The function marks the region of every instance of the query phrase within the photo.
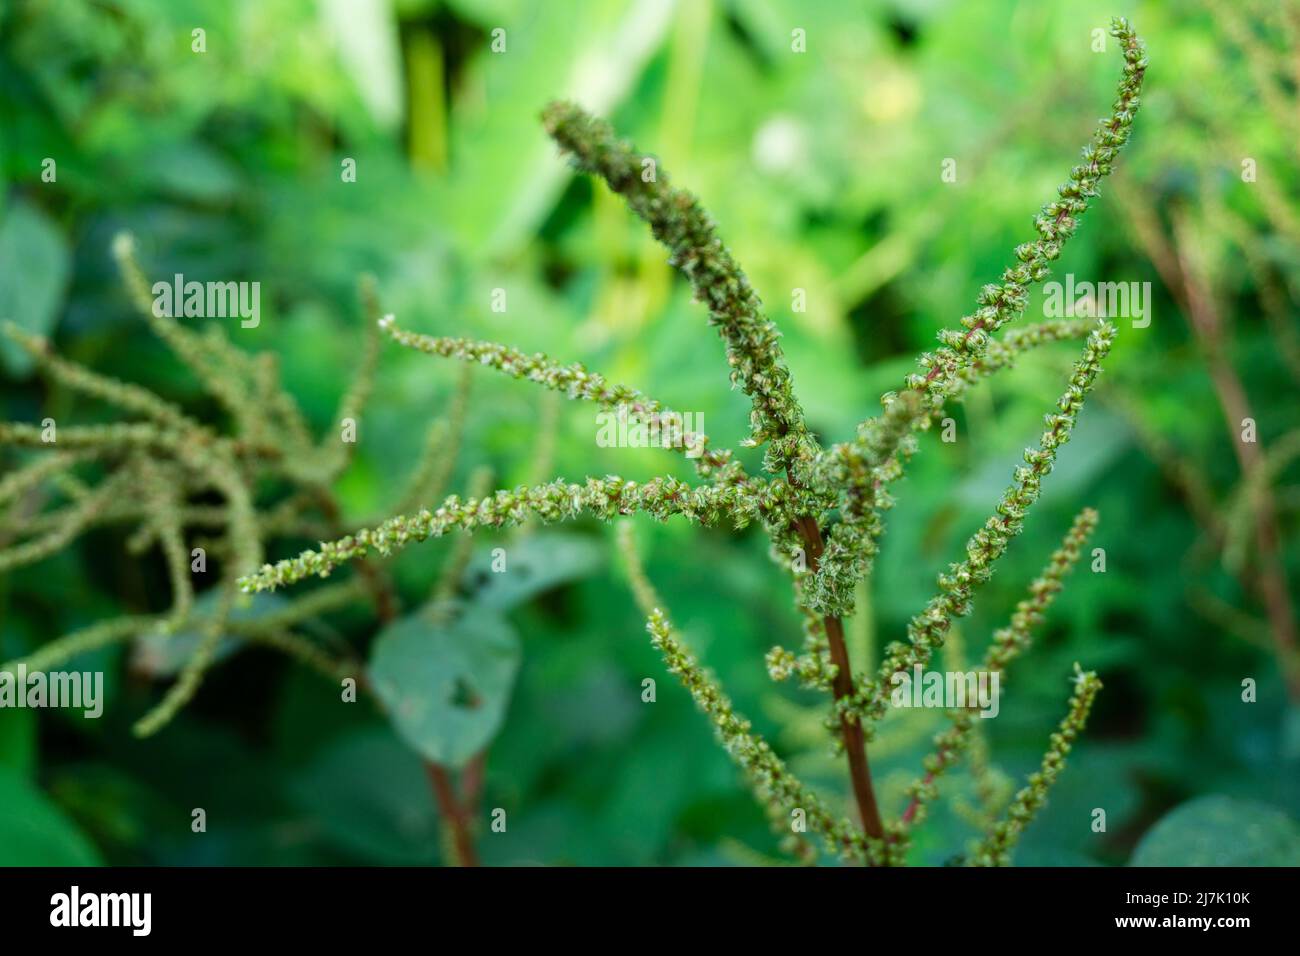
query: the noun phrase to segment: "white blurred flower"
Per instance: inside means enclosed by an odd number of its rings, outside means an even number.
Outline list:
[[[787,115],[777,115],[765,122],[755,133],[752,149],[754,163],[761,170],[768,173],[783,173],[792,171],[802,165],[806,158],[807,132],[799,121]]]

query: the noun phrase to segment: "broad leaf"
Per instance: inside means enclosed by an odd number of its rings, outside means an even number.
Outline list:
[[[295,801],[321,826],[329,842],[369,862],[390,865],[426,865],[438,859],[439,821],[429,784],[419,759],[379,726],[349,733],[329,745],[293,781],[289,789]]]
[[[593,539],[571,534],[544,533],[528,535],[506,545],[485,549],[476,554],[466,571],[464,579],[469,601],[476,606],[505,610],[523,603],[535,596],[560,585],[587,576],[603,565],[605,550]]]
[[[71,820],[36,788],[21,779],[12,770],[0,767],[0,850],[0,866],[95,866],[101,863],[97,850]]]
[[[402,738],[418,752],[433,762],[452,767],[462,766],[494,737],[503,721],[521,657],[519,639],[505,618],[484,607],[469,607],[464,614],[438,614],[428,608],[392,623],[378,636],[373,647],[369,670],[370,681]]]
[[[65,239],[54,223],[36,207],[18,201],[3,213],[0,222],[0,313],[0,322],[12,321],[30,334],[47,335],[52,331],[61,308],[68,279],[70,258]],[[31,366],[30,356],[6,339],[0,339],[0,358],[12,372],[26,372]]]
[[[1140,841],[1130,861],[1132,866],[1300,866],[1300,827],[1281,811],[1262,804],[1218,795],[1200,797],[1176,808],[1159,821]]]
[[[31,778],[35,770],[37,738],[35,712],[29,709],[6,708],[0,711],[0,770],[8,769],[25,778]]]

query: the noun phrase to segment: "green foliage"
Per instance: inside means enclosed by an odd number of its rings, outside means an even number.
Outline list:
[[[375,729],[351,732],[340,737],[303,769],[290,786],[294,799],[319,821],[328,842],[346,852],[385,865],[427,865],[438,858],[439,820],[426,796],[428,787],[421,762],[387,732]]]
[[[182,451],[157,441],[170,409],[235,443],[254,435],[263,394],[273,443],[297,449],[277,465],[257,451],[238,459],[270,561],[474,493],[469,469],[489,463],[501,488],[585,485],[582,474],[704,487],[720,474],[772,477],[748,446],[755,395],[730,384],[691,293],[616,194],[568,174],[535,118],[552,96],[571,98],[645,145],[700,197],[755,296],[753,333],[771,322],[807,434],[820,443],[827,562],[798,582],[803,601],[854,610],[843,624],[854,680],[876,679],[886,648],[935,597],[934,578],[984,523],[1096,321],[1040,318],[1038,294],[955,376],[878,490],[869,466],[891,434],[871,412],[888,392],[895,423],[908,417],[917,350],[961,352],[976,283],[1000,278],[1032,212],[1051,191],[1111,85],[1095,38],[1108,4],[693,3],[661,8],[620,0],[562,4],[405,3],[345,19],[306,0],[235,0],[219,11],[149,0],[112,8],[19,0],[0,9],[0,233],[32,212],[66,250],[62,281],[30,258],[0,257],[0,290],[54,289],[50,316],[6,305],[0,316],[46,342],[44,359],[0,337],[0,554],[0,660],[104,670],[109,708],[100,722],[0,709],[0,766],[16,765],[114,863],[422,863],[456,859],[420,760],[370,704],[340,704],[339,678],[362,677],[384,619],[369,568],[391,585],[393,619],[442,595],[497,597],[525,649],[501,730],[461,773],[461,796],[482,793],[473,832],[485,863],[770,863],[779,844],[805,862],[818,848],[752,804],[681,689],[660,682],[658,704],[639,701],[640,683],[661,666],[607,561],[592,509],[566,529],[584,559],[571,576],[547,577],[561,543],[489,526],[351,566],[273,597],[280,609],[251,621],[238,594],[219,638],[203,627],[233,588],[218,548],[186,607],[169,510]],[[1143,32],[1160,59],[1123,161],[1052,271],[1152,283],[1149,329],[1120,327],[1101,379],[1022,529],[930,658],[935,668],[979,666],[1037,597],[1025,588],[1084,501],[1104,515],[1078,569],[1053,602],[994,722],[977,720],[950,763],[945,745],[958,725],[937,712],[893,714],[867,726],[877,804],[889,820],[925,797],[907,834],[909,862],[943,863],[998,821],[1040,759],[1076,659],[1105,681],[1087,732],[1014,852],[1018,864],[1123,863],[1152,819],[1200,793],[1226,793],[1300,814],[1294,705],[1279,674],[1299,673],[1259,585],[1268,567],[1296,580],[1296,360],[1297,228],[1292,4],[1210,2],[1142,9]],[[839,748],[851,707],[829,714],[824,692],[838,676],[821,616],[793,610],[784,590],[803,536],[779,530],[776,564],[762,513],[740,530],[638,520],[649,578],[669,600],[680,649],[705,661],[730,702],[835,821],[856,820]],[[255,374],[192,325],[196,369],[178,359],[125,304],[106,249],[123,228],[138,236],[150,275],[262,280],[262,327],[228,332],[228,346],[278,373],[282,388],[254,392]],[[592,447],[589,402],[549,412],[530,383],[558,374],[603,389],[646,383],[659,408],[702,412],[717,461]],[[409,348],[378,350],[377,304],[358,328],[354,277],[372,272],[410,338],[480,353],[452,375]],[[182,542],[203,547],[229,538],[226,492],[185,488],[180,503]],[[130,741],[130,721],[154,708],[206,642],[201,684],[155,738]],[[1260,464],[1247,467],[1217,391],[1228,366],[1258,423]],[[376,389],[351,449],[336,441],[341,404],[367,354],[378,354]],[[335,517],[298,480],[350,453],[329,486]],[[211,831],[200,840],[187,829],[193,790],[209,802]],[[484,807],[510,807],[510,832],[487,834]],[[1218,335],[1204,342],[1191,307],[1209,303]],[[190,53],[189,29],[206,19],[209,53]],[[59,449],[39,445],[44,416],[58,419]],[[476,374],[493,354],[527,373]],[[790,25],[807,28],[808,54],[790,53]],[[771,685],[756,662],[769,653],[785,684]],[[509,33],[509,54],[489,52],[489,29]],[[939,181],[940,157],[957,158],[957,182]],[[493,288],[509,291],[508,314],[486,307]],[[507,548],[510,572],[490,570],[494,545]],[[1086,826],[1097,805],[1107,808],[1109,832]],[[338,181],[343,157],[357,161],[357,182]],[[41,180],[44,158],[58,158],[58,182]],[[1258,161],[1257,182],[1242,182],[1242,157]],[[1258,682],[1258,702],[1241,701],[1243,677]],[[115,380],[100,393],[78,368]],[[1260,550],[1261,514],[1278,543]],[[221,367],[240,384],[222,395]]]
[[[0,260],[6,264],[0,275],[0,316],[15,317],[30,334],[40,335],[48,333],[55,323],[70,269],[68,248],[61,233],[39,209],[24,203],[17,203],[7,210],[0,226]],[[0,356],[11,371],[23,372],[30,366],[31,360],[24,352],[5,342],[0,348]]]
[[[1131,866],[1300,866],[1300,828],[1282,812],[1257,802],[1212,795],[1199,798],[1175,809],[1159,821],[1143,838],[1136,848],[1130,862]]]
[[[7,767],[0,766],[0,798],[7,810],[0,822],[0,866],[93,866],[99,863],[99,856],[94,847],[58,807],[54,805],[36,788]]]
[[[482,551],[473,558],[465,569],[464,580],[468,600],[476,607],[504,611],[520,606],[545,593],[568,583],[588,577],[604,564],[606,556],[601,548],[588,537],[552,532],[538,532],[514,539],[507,553],[503,548],[499,556],[494,549]],[[504,571],[494,567],[500,558],[509,562]]]

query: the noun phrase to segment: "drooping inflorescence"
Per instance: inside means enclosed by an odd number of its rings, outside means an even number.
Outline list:
[[[39,561],[93,528],[105,525],[135,526],[126,546],[135,555],[157,547],[163,555],[171,591],[171,608],[157,615],[133,615],[98,623],[53,640],[26,657],[0,665],[0,669],[46,670],[101,646],[192,632],[199,638],[161,702],[135,725],[143,737],[162,728],[197,692],[223,638],[274,646],[322,672],[356,671],[355,662],[335,660],[293,630],[319,613],[380,595],[348,583],[311,592],[292,601],[285,612],[248,624],[233,613],[243,599],[235,581],[261,564],[269,541],[316,532],[331,536],[341,531],[331,485],[346,465],[353,445],[330,436],[312,439],[294,398],[280,387],[273,357],[249,355],[235,348],[218,329],[188,330],[155,304],[130,237],[123,234],[112,247],[131,298],[147,324],[228,413],[230,430],[202,421],[144,387],[110,378],[55,354],[46,341],[7,324],[2,331],[31,356],[40,371],[63,386],[118,409],[132,420],[106,425],[0,423],[0,444],[37,455],[0,481],[0,506],[13,499],[33,514],[5,520],[9,544],[0,550],[0,571]],[[357,418],[369,397],[380,351],[372,281],[362,282],[363,307],[373,317],[359,369],[339,401],[339,421]],[[258,505],[258,488],[269,479],[290,484],[294,491],[272,504]],[[206,579],[217,581],[199,601],[195,586]]]

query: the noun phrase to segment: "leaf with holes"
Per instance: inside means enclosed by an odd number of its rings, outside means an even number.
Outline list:
[[[522,656],[518,635],[504,618],[489,609],[474,606],[469,613],[440,615],[427,608],[398,620],[384,629],[374,643],[369,668],[369,680],[402,738],[425,758],[445,766],[460,767],[491,741],[502,724]]]

